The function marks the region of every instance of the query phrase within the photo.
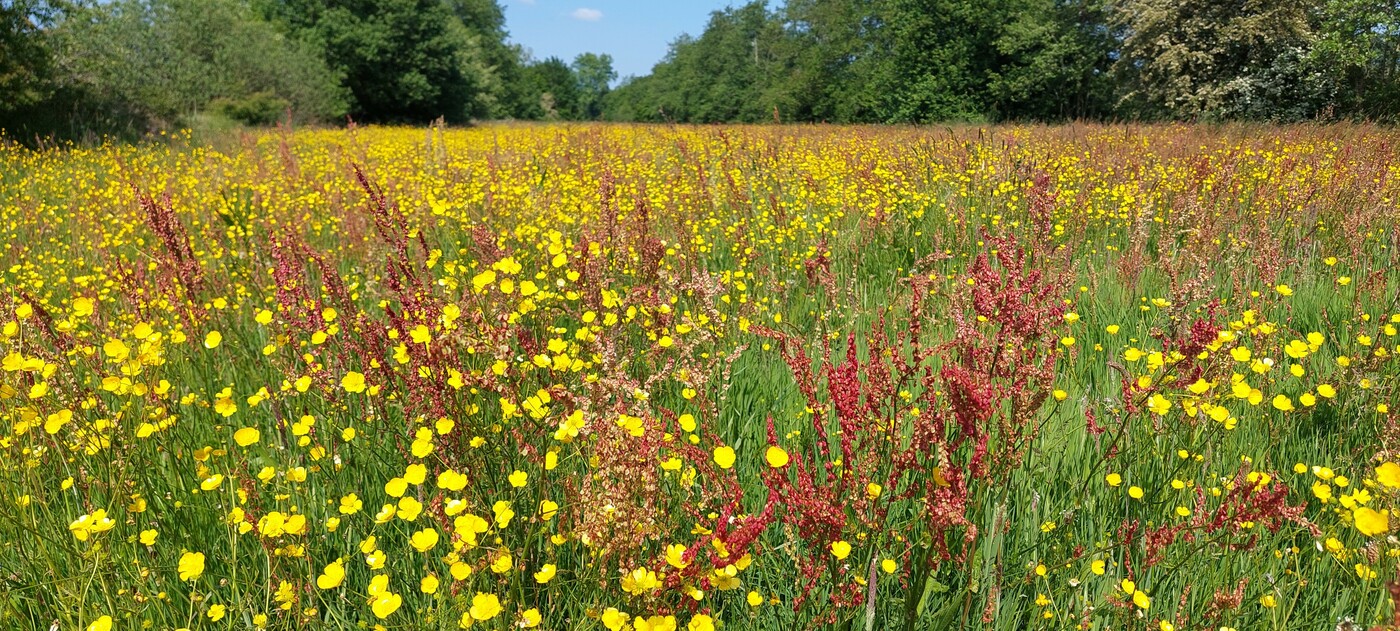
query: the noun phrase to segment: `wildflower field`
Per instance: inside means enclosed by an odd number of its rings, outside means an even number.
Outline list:
[[[203,145],[185,133],[137,145],[0,150],[0,628],[7,629],[756,629],[1363,629],[1392,622],[1400,585],[1400,374],[1400,131],[1376,127],[1105,126],[938,128],[553,126],[493,125],[467,129],[379,128],[263,132]]]

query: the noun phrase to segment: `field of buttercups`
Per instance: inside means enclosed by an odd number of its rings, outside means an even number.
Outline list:
[[[913,128],[495,125],[464,129],[273,130],[202,143],[182,133],[142,144],[32,149],[0,141],[0,629],[686,629],[1364,629],[1393,622],[1400,588],[1400,284],[1400,131],[1373,127],[1116,126]]]

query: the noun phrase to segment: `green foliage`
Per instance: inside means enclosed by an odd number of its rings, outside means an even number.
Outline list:
[[[763,2],[751,2],[743,6],[714,12],[700,38],[682,38],[673,43],[670,52],[649,77],[628,82],[618,89],[607,108],[608,118],[662,121],[701,122],[739,121],[754,122],[769,119],[782,96],[775,94],[775,78],[784,75],[787,62],[783,55],[787,49],[782,23],[777,15],[770,13]]]
[[[1108,73],[1112,63],[1115,35],[1106,25],[1107,9],[1104,0],[1029,0],[1015,10],[993,45],[1006,61],[1001,67],[990,71],[988,89],[996,116],[1003,119],[1050,120],[1101,118],[1112,111],[1114,87]]]
[[[510,42],[500,0],[0,0],[0,127],[14,135],[138,134],[184,124],[212,108],[243,121],[273,121],[289,109],[296,121],[424,122],[440,118],[457,123],[492,118],[696,122],[930,123],[944,121],[1040,121],[1134,119],[1301,121],[1339,119],[1400,121],[1400,0],[779,0],[760,0],[714,12],[699,35],[680,35],[649,75],[617,80],[610,55],[584,52],[573,60],[533,59],[525,48]]]
[[[608,98],[607,117],[620,120],[735,121],[790,120],[844,122],[907,122],[1131,118],[1295,121],[1336,116],[1393,121],[1400,110],[1400,4],[1392,0],[1042,0],[790,0],[774,12],[762,1],[713,13],[704,33],[677,39],[667,57],[646,77],[629,79]]]
[[[344,100],[334,75],[310,46],[283,36],[238,0],[120,0],[75,10],[51,32],[57,60],[68,73],[61,78],[67,88],[93,102],[120,104],[136,117],[160,125],[175,125],[219,99],[246,99],[262,93],[285,103],[299,120],[330,119],[344,113]]]
[[[263,11],[282,21],[300,37],[317,45],[323,52],[326,63],[343,78],[343,84],[350,92],[350,114],[366,121],[402,121],[425,122],[441,117],[451,121],[464,121],[473,113],[472,97],[479,87],[464,67],[475,61],[465,41],[469,36],[450,27],[450,9],[438,0],[267,0]]]
[[[37,0],[16,0],[12,2],[0,3],[0,94],[4,95],[0,102],[0,116],[42,101],[50,90],[48,78],[51,71],[51,55],[38,24],[45,16],[47,6]]]
[[[1211,0],[1120,0],[1114,20],[1126,30],[1116,68],[1126,87],[1124,98],[1133,110],[1148,115],[1182,118],[1221,117],[1243,114],[1265,114],[1273,109],[1270,104],[1284,102],[1290,96],[1270,87],[1292,84],[1299,77],[1290,77],[1286,56],[1305,47],[1312,36],[1308,0],[1248,0],[1238,3],[1222,3]],[[1270,76],[1281,74],[1286,78],[1278,81]]]
[[[584,53],[577,56],[570,67],[576,80],[579,97],[579,112],[582,117],[588,119],[595,119],[601,114],[602,102],[610,89],[610,83],[618,77],[612,66],[612,56],[605,54]]]
[[[211,102],[209,109],[226,118],[249,125],[270,125],[276,122],[285,110],[290,106],[290,102],[270,92],[260,92],[240,98],[219,98]]]
[[[545,60],[529,64],[524,67],[521,74],[522,92],[526,99],[518,111],[522,118],[549,120],[571,120],[576,118],[579,110],[579,92],[577,79],[569,65],[557,57],[552,57]]]
[[[474,117],[486,118],[523,117],[522,110],[525,106],[522,79],[525,54],[519,46],[508,43],[504,12],[496,0],[444,0],[452,15],[453,28],[466,44],[468,65],[465,71],[474,81],[478,88],[472,108]]]
[[[1400,119],[1400,26],[1400,3],[1395,0],[1329,0],[1322,5],[1318,37],[1303,61],[1316,77],[1327,86],[1326,96],[1333,97],[1329,104],[1342,116],[1392,121]]]
[[[790,0],[784,7],[784,18],[789,26],[789,34],[785,41],[792,62],[782,88],[785,103],[780,104],[784,117],[802,120],[821,120],[871,122],[878,121],[878,92],[867,78],[873,75],[883,57],[885,40],[876,36],[882,32],[883,20],[875,14],[878,0],[841,1],[837,0]]]

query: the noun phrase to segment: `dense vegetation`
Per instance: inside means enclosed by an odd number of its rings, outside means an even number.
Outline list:
[[[1084,126],[966,129],[816,127],[491,125],[459,130],[379,127],[251,133],[222,150],[193,144],[181,133],[168,142],[39,150],[0,145],[0,256],[0,617],[10,628],[97,631],[148,629],[542,629],[596,631],[839,629],[1354,630],[1393,620],[1400,578],[1400,213],[1395,131],[1367,126]]]
[[[619,120],[737,121],[932,122],[952,120],[1177,119],[1247,119],[1283,121],[1346,117],[1395,120],[1400,108],[1400,3],[1390,0],[960,0],[790,0],[773,10],[761,1],[715,13],[700,37],[679,39],[651,75],[628,82],[613,94],[608,115]]]
[[[596,117],[614,74],[609,55],[583,54],[570,64],[558,59],[533,60],[524,49],[507,43],[503,11],[495,0],[118,0],[103,2],[62,0],[5,0],[0,3],[0,89],[12,97],[0,102],[0,127],[21,138],[35,134],[71,136],[106,133],[138,134],[147,130],[206,124],[210,116],[259,126],[290,116],[295,121],[423,122],[441,118],[451,123],[494,118],[573,119]]]
[[[1075,119],[1300,120],[1361,119],[1395,121],[1400,114],[1400,1],[1387,0],[824,0],[757,1],[713,13],[702,34],[680,36],[648,76],[627,78],[613,91],[616,74],[607,55],[584,54],[572,61],[532,58],[524,48],[508,42],[504,11],[494,0],[0,0],[0,127],[17,136],[141,131],[200,123],[206,115],[264,125],[290,114],[294,120],[404,122],[535,119],[702,122],[821,121],[831,122],[1046,121]]]

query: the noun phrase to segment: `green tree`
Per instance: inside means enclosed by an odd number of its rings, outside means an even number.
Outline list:
[[[530,100],[521,112],[523,118],[550,120],[577,120],[580,115],[579,81],[571,67],[561,59],[553,56],[544,60],[527,64],[521,72],[522,94]]]
[[[440,117],[456,122],[467,120],[474,112],[473,101],[482,88],[463,67],[474,62],[472,51],[464,46],[465,32],[454,32],[451,9],[440,0],[262,0],[263,12],[285,23],[294,33],[322,50],[326,61],[341,77],[351,96],[350,111],[355,118],[377,122],[426,122]]]
[[[59,84],[88,105],[75,104],[79,109],[114,108],[136,120],[166,125],[180,124],[218,99],[233,101],[252,98],[262,102],[282,105],[300,119],[332,119],[344,113],[345,101],[336,78],[315,48],[283,36],[271,25],[261,20],[243,0],[117,0],[71,10],[51,31]]]
[[[998,47],[1002,25],[1012,19],[1011,0],[988,0],[984,2],[967,2],[963,0],[888,0],[883,18],[881,64],[871,79],[882,99],[881,108],[884,119],[891,122],[927,122],[957,120],[983,120],[990,116],[992,99],[985,87],[1007,58]]]
[[[885,3],[880,0],[788,0],[782,12],[787,33],[783,43],[787,50],[781,55],[786,61],[787,71],[770,94],[778,103],[782,116],[789,119],[840,122],[878,122],[882,116],[879,107],[881,100],[870,79],[882,63],[881,52],[888,49],[883,37],[886,32]]]
[[[602,114],[603,101],[610,89],[610,85],[618,76],[612,65],[612,57],[606,54],[584,53],[577,56],[570,66],[578,85],[578,113],[582,118],[590,120],[598,118]]]
[[[1122,105],[1127,112],[1140,116],[1166,116],[1182,119],[1249,117],[1270,118],[1276,107],[1302,98],[1293,91],[1307,84],[1299,73],[1303,66],[1289,60],[1300,59],[1314,37],[1312,0],[1239,0],[1227,3],[1214,0],[1117,0],[1116,23],[1124,29],[1124,38],[1115,69],[1125,93]]]
[[[1400,0],[1327,0],[1321,8],[1319,35],[1303,62],[1311,77],[1324,85],[1321,89],[1337,115],[1391,121],[1400,120]]]
[[[1069,119],[1100,118],[1112,111],[1114,90],[1110,73],[1118,36],[1111,27],[1105,0],[1027,0],[1016,7],[993,44],[1004,60],[990,71],[988,89],[992,113],[999,119],[1051,121]]]
[[[56,10],[51,4],[38,0],[0,0],[0,96],[0,117],[33,106],[51,95],[51,52],[40,24],[52,19]]]
[[[782,99],[775,89],[788,71],[785,41],[787,36],[780,18],[767,10],[765,2],[755,1],[739,7],[713,12],[703,33],[695,38],[683,36],[673,42],[666,58],[656,65],[648,77],[626,82],[616,90],[607,107],[608,118],[627,120],[668,120],[682,122],[762,121],[771,119],[773,109]]]
[[[463,72],[478,89],[468,108],[474,117],[495,118],[518,116],[522,106],[520,88],[523,53],[519,47],[509,44],[504,11],[496,0],[443,0],[451,14],[453,27],[465,53],[462,57]]]

